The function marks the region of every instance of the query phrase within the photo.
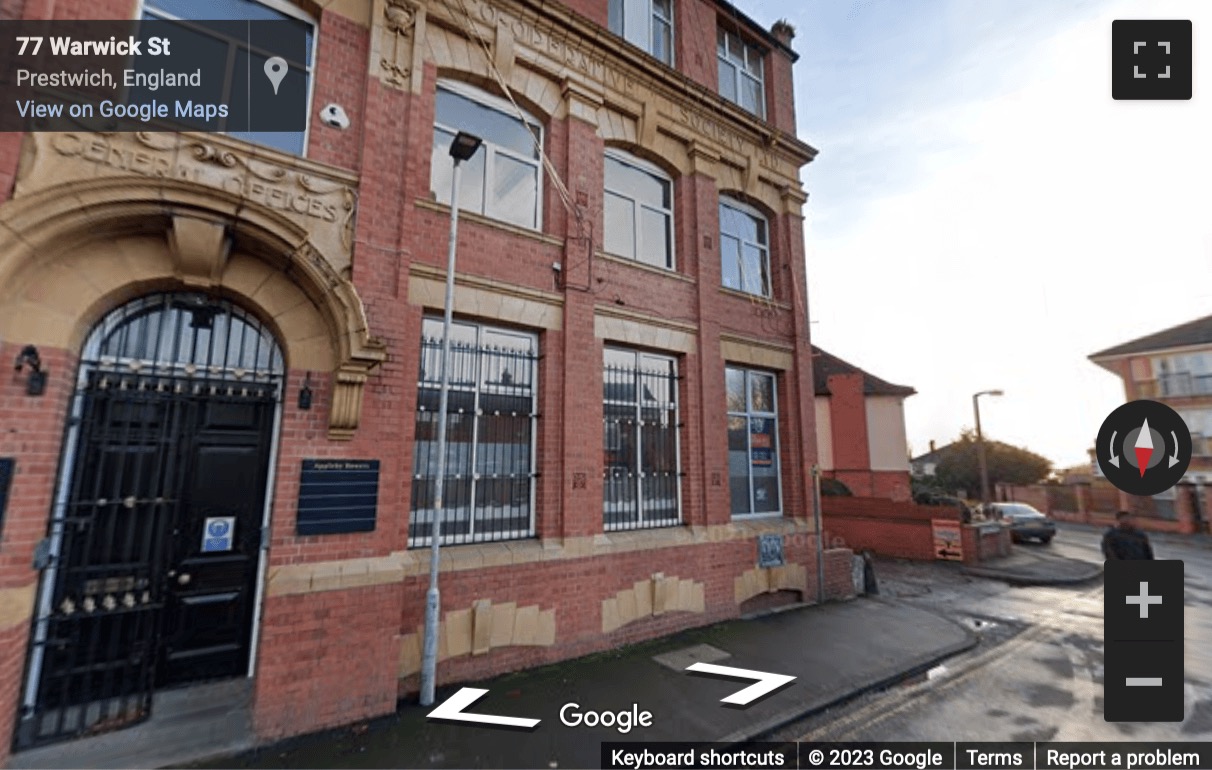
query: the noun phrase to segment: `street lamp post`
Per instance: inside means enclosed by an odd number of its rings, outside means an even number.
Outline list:
[[[440,365],[440,394],[438,418],[437,464],[431,528],[430,577],[426,600],[421,679],[420,705],[429,706],[434,703],[438,641],[438,621],[440,609],[439,578],[441,527],[444,513],[444,494],[446,463],[450,337],[453,309],[461,163],[471,158],[483,143],[479,137],[460,131],[453,140],[449,151],[453,161],[450,229],[444,307],[444,316]]]
[[[978,392],[972,396],[975,419],[979,465],[981,480],[982,504],[986,505],[990,502],[990,498],[986,452],[981,426],[979,406],[979,397],[984,395],[997,396],[1005,395],[1002,390],[995,389]]]

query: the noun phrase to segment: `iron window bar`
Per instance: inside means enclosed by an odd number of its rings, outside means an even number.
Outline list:
[[[447,461],[445,506],[443,510],[442,543],[451,545],[531,538],[535,535],[534,505],[536,470],[537,376],[536,339],[531,335],[464,323],[457,325],[457,335],[473,339],[452,340],[450,348]],[[432,495],[436,464],[435,441],[439,387],[437,376],[441,352],[441,338],[423,337],[418,386],[411,511],[408,546],[414,548],[430,545],[434,513]],[[485,337],[500,337],[510,344],[489,344]]]

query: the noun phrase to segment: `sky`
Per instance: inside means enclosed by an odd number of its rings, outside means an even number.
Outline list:
[[[793,23],[798,135],[821,152],[801,173],[808,195],[805,230],[811,328],[814,343],[880,377],[919,391],[905,402],[907,435],[914,455],[948,442],[973,425],[972,393],[1000,388],[1006,395],[980,399],[984,436],[1029,448],[1063,467],[1089,463],[1088,451],[1103,419],[1125,400],[1121,380],[1087,360],[1091,353],[1212,312],[1212,13],[1212,1],[1185,0],[737,0],[739,8],[767,27],[781,17]],[[1110,97],[1111,22],[1116,19],[1192,19],[1194,25],[1194,87],[1191,101],[1115,101]]]

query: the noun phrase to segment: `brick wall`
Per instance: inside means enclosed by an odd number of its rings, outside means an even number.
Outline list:
[[[908,472],[895,471],[839,470],[823,471],[823,476],[836,479],[846,485],[855,496],[883,498],[901,502],[910,501],[912,497],[910,480]]]
[[[1027,503],[1057,520],[1100,526],[1114,526],[1116,511],[1127,510],[1133,513],[1136,525],[1146,531],[1189,534],[1208,531],[1208,522],[1201,517],[1195,484],[1180,484],[1174,488],[1174,500],[1163,510],[1159,502],[1150,497],[1129,495],[1111,487],[1108,482],[1102,481],[1095,485],[1079,484],[1059,489],[1054,485],[998,485],[998,499]]]
[[[859,373],[829,375],[827,382],[830,398],[833,459],[834,469],[870,469],[868,429],[866,418],[866,401],[863,392],[863,375]]]
[[[855,552],[869,550],[879,555],[919,560],[932,560],[936,558],[932,520],[960,521],[958,509],[945,506],[926,506],[913,503],[874,498],[846,497],[825,497],[821,499],[826,543],[851,549]],[[964,563],[971,564],[1009,555],[1011,543],[1008,529],[999,526],[961,525],[961,540]]]
[[[826,542],[832,545],[842,545],[855,551],[870,550],[877,554],[904,558],[928,560],[934,558],[934,546],[931,519],[959,520],[958,512],[951,508],[919,505],[913,503],[877,498],[847,497],[822,497],[823,526],[826,534]]]
[[[962,528],[961,534],[963,554],[963,563],[968,564],[974,564],[1011,555],[1012,541],[1009,529],[999,525],[967,525]]]
[[[1050,503],[1046,488],[1039,485],[1026,486],[1022,485],[998,485],[999,499],[1005,501],[1022,502],[1028,504],[1045,513],[1050,513]]]
[[[58,464],[65,417],[74,381],[75,358],[66,352],[43,347],[38,351],[49,377],[45,395],[26,396],[27,369],[16,373],[9,363],[15,360],[24,343],[5,340],[0,343],[0,361],[7,362],[0,370],[0,457],[13,457],[16,462],[5,511],[0,524],[0,767],[5,763],[11,745],[16,707],[25,665],[26,646],[29,639],[33,597],[32,588],[38,577],[32,565],[35,546],[47,533],[47,518]]]
[[[796,119],[794,94],[793,71],[794,57],[783,50],[775,49],[765,59],[766,70],[767,120],[779,129],[794,134],[796,130]]]
[[[0,630],[0,691],[8,701],[0,712],[0,767],[5,766],[8,759],[15,727],[16,709],[20,684],[26,661],[25,651],[30,632],[28,622]]]
[[[389,626],[401,603],[401,586],[387,585],[340,591],[271,598],[265,603],[261,645],[264,657],[258,666],[255,687],[257,706],[254,713],[254,727],[259,738],[274,739],[299,733],[301,729],[316,730],[394,711],[397,697],[394,665],[399,655],[398,639]]]
[[[832,547],[824,551],[825,565],[825,596],[827,600],[841,600],[853,598],[855,594],[852,570],[854,551],[849,548],[840,548]]]

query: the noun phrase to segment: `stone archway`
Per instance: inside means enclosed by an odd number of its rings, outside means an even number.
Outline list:
[[[8,338],[67,351],[78,348],[91,325],[113,306],[147,291],[180,288],[200,289],[239,299],[255,309],[282,340],[290,368],[334,372],[335,380],[329,424],[330,438],[351,439],[360,419],[363,386],[370,371],[386,358],[385,344],[371,335],[362,303],[352,282],[352,227],[357,195],[354,176],[340,170],[211,135],[171,134],[26,134],[15,198],[0,208],[0,327]]]

